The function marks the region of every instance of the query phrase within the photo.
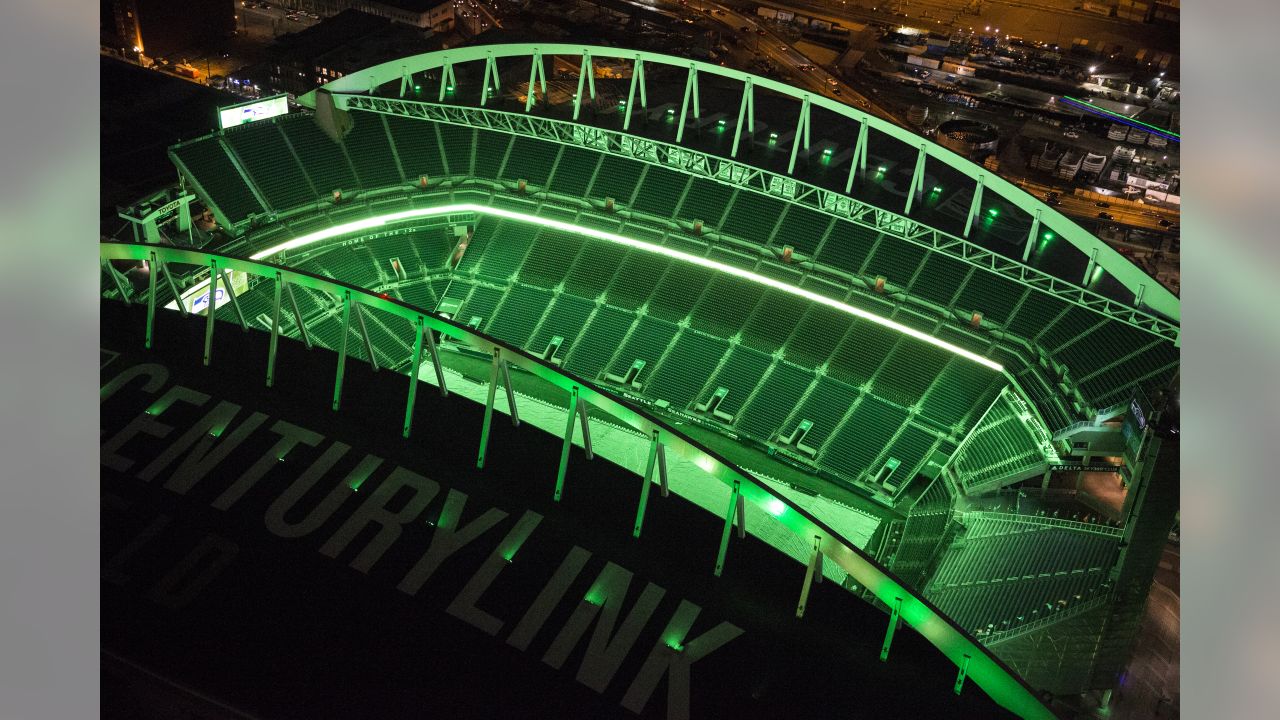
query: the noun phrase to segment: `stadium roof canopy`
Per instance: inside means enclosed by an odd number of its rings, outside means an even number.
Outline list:
[[[650,53],[568,45],[508,45],[467,48],[419,55],[350,74],[300,98],[316,115],[296,114],[226,130],[170,150],[179,171],[229,230],[246,241],[225,249],[253,257],[150,255],[136,247],[104,249],[104,257],[163,260],[237,270],[249,275],[286,277],[280,250],[341,243],[360,233],[446,214],[505,219],[637,249],[768,286],[886,326],[999,371],[1005,348],[987,337],[987,355],[971,352],[943,338],[966,338],[970,304],[953,307],[971,277],[1019,287],[1011,304],[1033,310],[1023,322],[991,337],[1023,341],[1019,363],[1043,385],[1034,405],[1068,394],[1071,383],[1051,355],[1096,332],[1063,362],[1100,390],[1083,399],[1087,410],[1115,401],[1136,382],[1157,383],[1176,365],[1179,311],[1177,298],[1089,232],[990,171],[907,131],[821,95],[719,66]],[[916,294],[916,286],[947,285],[951,303],[929,296],[937,313],[898,324],[890,318],[837,300],[858,290],[848,271],[824,285],[815,262],[804,277],[751,271],[689,245],[660,244],[638,223],[618,225],[598,203],[578,196],[584,211],[553,207],[573,192],[504,193],[444,183],[415,196],[419,168],[408,163],[409,142],[429,142],[429,153],[469,155],[472,174],[480,177],[478,156],[515,157],[540,145],[649,166],[617,185],[670,185],[678,173],[764,202],[824,217],[830,236],[837,223],[874,234],[874,251],[915,253],[899,297]],[[503,338],[480,335],[342,277],[343,286],[305,271],[287,277],[289,283],[347,297],[345,303],[398,315],[422,331],[425,326],[493,351]],[[1044,710],[1004,666],[984,657],[985,673],[967,670],[1000,703],[1030,718]],[[855,548],[832,533],[830,555],[891,604],[902,584]],[[911,621],[904,606],[903,616],[960,667],[977,644],[950,620],[926,626]],[[568,375],[512,343],[501,350],[517,353],[512,363],[563,387],[589,388],[593,377]],[[599,390],[592,404],[610,408],[626,423],[650,433],[660,421]],[[691,442],[688,451],[725,484],[751,479],[738,468]],[[392,129],[415,124],[404,117],[469,128],[450,145],[442,130],[426,141]],[[345,110],[359,116],[350,146],[327,143],[315,125],[341,133]],[[625,99],[596,92],[596,66],[626,90]],[[925,279],[926,255],[951,269],[958,281]],[[926,188],[926,178],[941,177],[951,201],[946,209]],[[352,189],[359,200],[332,204],[323,196],[332,189]],[[1070,420],[1065,412],[1049,422],[1031,421],[1029,410],[1023,422],[1060,431]],[[699,228],[669,215],[670,232],[700,235]],[[521,173],[550,162],[544,154],[522,157]],[[803,538],[815,527],[802,513],[793,528]],[[1036,334],[1061,324],[1052,348]],[[789,127],[767,127],[775,118],[779,99]],[[381,156],[368,144],[370,127],[387,149]],[[868,158],[890,158],[868,179]],[[633,219],[662,212],[638,208],[620,214]],[[1059,261],[1055,266],[1043,262],[1050,239]],[[1051,311],[1034,307],[1044,294],[1056,298]],[[913,346],[905,364],[926,366]],[[768,505],[778,499],[759,492],[749,499]],[[679,203],[694,185],[680,177]],[[703,112],[728,98],[727,113]],[[923,619],[942,620],[925,602]],[[839,154],[825,136],[848,143]],[[494,189],[516,184],[482,178]],[[1100,358],[1095,347],[1109,345],[1111,354]],[[768,246],[763,233],[746,241]],[[895,161],[902,172],[883,177]],[[654,102],[665,93],[679,102]]]
[[[866,207],[850,194],[856,179],[866,171],[867,153],[874,132],[915,153],[915,163],[902,211],[877,222],[902,225],[905,234],[930,241],[937,249],[981,261],[995,271],[1016,276],[1025,282],[1076,297],[1077,302],[1126,315],[1131,322],[1164,325],[1176,341],[1180,310],[1177,298],[1142,270],[1093,234],[999,175],[907,130],[821,94],[715,64],[647,52],[606,47],[559,44],[479,45],[408,57],[349,74],[299,98],[299,103],[325,113],[327,103],[318,105],[319,98],[330,99],[337,110],[364,110],[408,116],[442,119],[473,95],[481,111],[500,93],[500,64],[529,63],[529,84],[546,91],[546,58],[568,56],[579,57],[584,71],[598,61],[632,62],[631,80],[623,113],[622,131],[629,131],[638,99],[645,109],[650,89],[644,77],[661,68],[678,68],[686,74],[674,145],[684,142],[688,119],[702,116],[698,77],[724,78],[742,84],[728,159],[738,158],[744,128],[755,129],[755,91],[765,90],[798,102],[786,175],[794,175],[801,144],[808,155],[816,108],[846,120],[845,138],[856,138],[843,193],[815,188],[822,207],[846,214],[888,209]],[[938,230],[912,217],[913,206],[921,216],[926,168],[930,163],[948,168],[974,184],[964,231],[958,236]],[[1015,252],[1006,257],[967,240],[982,210],[995,198],[1031,218],[1019,261]],[[1085,259],[1085,270],[1079,282],[1054,276],[1025,263],[1044,226],[1052,229]],[[493,109],[483,112],[491,128],[539,134],[536,92],[527,92],[523,115]],[[587,124],[582,111],[596,95],[594,72],[580,72],[572,103],[572,123]],[[1085,288],[1100,270],[1119,284],[1127,297],[1106,297]],[[473,88],[458,84],[458,69],[465,64],[483,64],[483,74]],[[714,169],[714,176],[739,181],[757,179],[732,170],[733,162]],[[422,101],[422,76],[436,76],[435,102]],[[809,188],[772,182],[771,191],[793,197]],[[579,136],[577,141],[607,150],[615,149],[607,139]],[[696,161],[670,155],[667,163]],[[654,149],[635,148],[630,155]],[[399,90],[386,93],[387,84]]]

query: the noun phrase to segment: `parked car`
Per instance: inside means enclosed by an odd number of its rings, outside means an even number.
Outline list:
[[[1102,208],[1109,208],[1110,204],[1104,201],[1098,201],[1094,203],[1095,207]]]
[[[1077,139],[1081,136],[1079,133],[1073,130],[1069,130],[1063,133],[1065,137],[1071,139]]]
[[[1158,221],[1159,226],[1166,228],[1171,227],[1173,223],[1167,219],[1161,217]]]
[[[1097,218],[1104,220],[1112,220],[1114,216],[1104,211],[1097,213]]]

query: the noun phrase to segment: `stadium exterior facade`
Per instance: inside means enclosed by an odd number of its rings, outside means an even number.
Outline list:
[[[900,620],[933,643],[958,669],[957,690],[968,680],[1021,717],[1051,717],[1032,687],[1061,694],[1112,687],[1137,633],[1135,589],[1150,581],[1158,529],[1177,508],[1159,482],[1158,398],[1177,374],[1178,299],[1096,237],[998,176],[914,134],[816,94],[764,78],[680,58],[603,47],[506,45],[470,47],[411,57],[348,75],[300,99],[312,111],[253,123],[175,146],[170,153],[182,181],[177,206],[197,200],[210,210],[229,241],[214,249],[164,233],[165,213],[127,212],[147,242],[102,244],[108,294],[199,312],[180,298],[206,295],[205,363],[209,363],[215,316],[272,333],[272,362],[280,333],[338,351],[332,406],[339,410],[347,355],[432,381],[444,392],[450,353],[479,355],[491,370],[478,461],[482,465],[499,384],[506,388],[506,411],[518,421],[512,369],[546,381],[569,410],[555,493],[560,494],[576,426],[589,449],[588,406],[639,437],[648,455],[634,532],[640,534],[651,482],[663,483],[666,453],[689,460],[729,492],[729,503],[707,508],[726,519],[713,574],[722,573],[732,526],[757,534],[775,520],[792,538],[774,543],[807,566],[798,615],[811,582],[825,575],[890,613],[882,657]],[[1106,523],[1009,512],[1003,488],[1044,478],[1078,454],[1087,462],[1109,457],[1129,489],[1122,522]],[[785,489],[843,498],[870,521],[868,536],[853,540]],[[147,286],[135,292],[111,261],[148,262]],[[577,78],[548,80],[545,65],[551,57],[575,58]],[[631,66],[628,80],[596,82],[596,60]],[[771,474],[751,469],[739,446],[762,451]],[[410,434],[417,381],[409,385],[403,432]]]

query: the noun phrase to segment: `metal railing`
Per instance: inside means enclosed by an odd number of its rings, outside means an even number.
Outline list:
[[[983,519],[1012,522],[1049,528],[1058,528],[1091,533],[1119,539],[1122,534],[1122,529],[1118,527],[1045,516],[985,510],[975,510],[959,512],[962,523],[978,519]]]
[[[1111,598],[1110,593],[1103,593],[1098,596],[1069,605],[1062,610],[1007,630],[995,631],[982,637],[987,647],[993,647],[1013,639],[1061,622],[1105,605]]]
[[[273,384],[281,314],[295,286],[330,294],[341,300],[343,329],[333,393],[333,410],[340,409],[343,377],[353,319],[363,331],[363,307],[406,319],[416,331],[413,368],[422,367],[424,344],[432,359],[441,392],[448,393],[432,333],[438,333],[493,357],[477,466],[483,467],[498,382],[504,383],[513,422],[519,423],[508,367],[516,367],[565,391],[569,397],[568,421],[556,484],[556,499],[562,488],[575,426],[581,421],[587,454],[591,454],[586,409],[588,404],[651,440],[633,534],[639,536],[655,467],[665,490],[665,452],[674,452],[731,489],[713,575],[721,575],[735,516],[740,538],[745,536],[745,501],[753,502],[813,548],[798,616],[817,568],[825,558],[835,563],[891,610],[880,659],[886,660],[897,621],[906,622],[958,667],[957,694],[967,676],[998,704],[1025,719],[1052,720],[1054,716],[1024,681],[983,645],[878,562],[809,513],[745,471],[652,414],[551,363],[449,319],[393,298],[381,296],[352,284],[271,263],[199,250],[133,243],[101,242],[100,259],[113,286],[125,302],[139,301],[110,260],[149,261],[151,269],[145,294],[147,313],[146,346],[151,348],[160,274],[184,315],[188,315],[168,267],[172,263],[210,268],[209,298],[215,298],[220,278],[225,284],[227,270],[274,280],[272,323],[265,383]],[[403,434],[409,435],[419,379],[415,374],[408,384]],[[205,315],[204,364],[211,363],[216,306]],[[246,324],[233,290],[226,293],[241,324]],[[305,326],[294,304],[295,318],[305,340]]]

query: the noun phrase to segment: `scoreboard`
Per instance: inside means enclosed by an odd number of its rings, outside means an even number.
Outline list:
[[[220,129],[283,115],[288,113],[288,106],[287,95],[282,94],[276,96],[220,108],[218,112]]]

